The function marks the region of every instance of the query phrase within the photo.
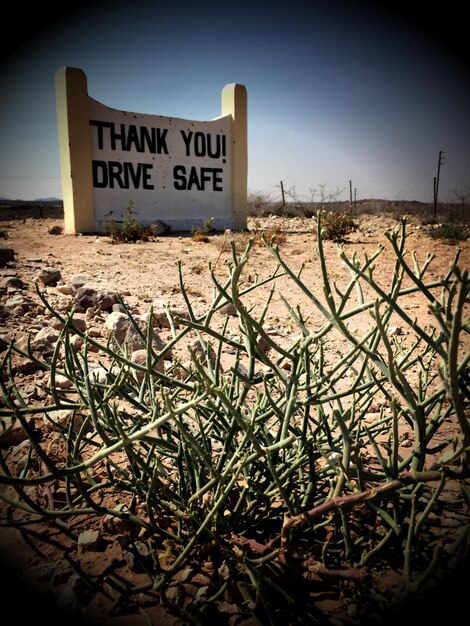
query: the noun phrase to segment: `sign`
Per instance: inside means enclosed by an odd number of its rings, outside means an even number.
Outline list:
[[[124,219],[130,206],[135,218],[144,225],[161,220],[177,231],[191,230],[210,219],[214,229],[246,229],[247,171],[247,135],[246,90],[242,85],[227,85],[222,92],[222,116],[210,121],[200,121],[121,111],[110,108],[88,96],[85,75],[80,69],[62,68],[56,74],[56,90],[65,226],[66,232],[103,232],[110,219],[117,221]]]

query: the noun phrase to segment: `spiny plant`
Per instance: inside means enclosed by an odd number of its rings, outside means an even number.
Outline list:
[[[448,223],[444,223],[431,227],[428,232],[430,237],[434,239],[441,239],[453,242],[460,241],[466,241],[469,237],[469,226],[461,223],[450,222]]]
[[[317,236],[322,238],[324,240],[331,240],[338,243],[344,241],[344,237],[357,229],[357,224],[350,211],[332,211],[320,210],[321,220],[321,231],[317,231]]]
[[[141,528],[151,559],[146,563],[147,583],[136,585],[106,574],[117,596],[115,608],[143,594],[156,594],[169,610],[192,624],[207,620],[226,624],[234,613],[262,624],[321,624],[324,618],[315,598],[325,589],[335,589],[338,595],[359,598],[361,611],[387,611],[452,570],[467,556],[470,524],[438,532],[431,519],[451,508],[466,513],[469,502],[468,482],[470,445],[468,369],[470,354],[462,349],[470,327],[464,316],[470,289],[469,273],[458,267],[458,255],[444,278],[426,280],[433,256],[420,263],[406,254],[406,222],[386,236],[396,258],[388,286],[376,279],[375,264],[384,248],[361,260],[339,248],[339,257],[350,273],[349,283],[341,289],[331,280],[320,236],[317,244],[324,289],[308,287],[300,271],[294,273],[277,248],[266,243],[278,266],[269,277],[244,283],[252,241],[240,255],[234,245],[225,281],[212,271],[213,299],[205,314],[196,314],[185,288],[180,265],[179,280],[188,316],[177,318],[167,309],[172,338],[163,349],[156,351],[152,315],[145,332],[127,308],[128,318],[146,346],[146,362],[134,363],[125,348],[102,342],[73,326],[73,312],[64,318],[41,294],[44,304],[64,325],[52,358],[45,361],[13,344],[3,357],[1,386],[6,400],[0,418],[21,425],[28,437],[28,456],[22,469],[15,467],[11,449],[1,450],[0,494],[7,508],[3,524],[17,525],[110,515]],[[35,405],[23,394],[11,361],[17,352],[48,373],[47,402]],[[292,289],[278,294],[298,333],[286,344],[264,330],[279,278],[289,278]],[[414,292],[425,296],[435,323],[425,326],[411,317],[405,304]],[[40,417],[60,434],[61,448],[53,453],[31,425],[31,416]],[[174,360],[164,369],[161,361],[190,336],[197,338],[200,350],[193,350],[190,364]],[[200,567],[209,581],[194,596],[183,594],[180,580]],[[380,587],[373,571],[387,565],[400,573],[396,587],[387,591]],[[89,352],[99,348],[106,371],[105,380],[92,375]],[[229,302],[237,311],[238,335],[228,332],[229,319],[215,315]],[[296,289],[309,301],[308,312],[285,297]],[[344,349],[332,359],[327,346],[332,337],[341,338]],[[364,315],[370,322],[361,336],[351,328]],[[72,350],[73,332],[85,339],[81,351]],[[263,293],[261,310],[250,307],[251,296]],[[222,355],[228,351],[234,356],[230,367],[222,367]],[[311,323],[311,309],[322,315],[323,322]],[[401,323],[401,334],[391,332],[393,319]],[[59,374],[71,383],[65,388],[56,384]],[[66,409],[69,417],[64,421],[57,416]],[[402,446],[404,433],[410,447]]]

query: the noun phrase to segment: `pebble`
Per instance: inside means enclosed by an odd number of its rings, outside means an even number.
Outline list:
[[[95,530],[88,530],[81,533],[78,538],[78,547],[79,551],[101,551],[103,544],[103,539],[99,531]]]
[[[43,285],[50,285],[58,282],[62,278],[60,269],[51,267],[45,267],[39,272],[38,277],[39,281],[43,283]]]

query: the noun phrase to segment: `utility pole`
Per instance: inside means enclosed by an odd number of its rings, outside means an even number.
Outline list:
[[[436,221],[437,214],[438,192],[439,187],[440,169],[443,162],[443,151],[439,151],[438,166],[437,171],[437,175],[434,179],[434,185],[433,216],[433,221]]]
[[[350,209],[351,215],[353,212],[353,203],[352,186],[352,182],[353,181],[349,180],[349,185],[350,203]]]

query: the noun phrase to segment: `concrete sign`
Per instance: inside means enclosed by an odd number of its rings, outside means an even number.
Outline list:
[[[210,121],[198,121],[121,111],[107,107],[88,96],[86,78],[81,70],[67,67],[59,70],[56,76],[56,89],[65,225],[66,232],[89,232],[104,231],[109,220],[119,221],[127,216],[127,208],[132,208],[135,218],[143,224],[151,224],[160,219],[174,230],[191,230],[211,218],[214,229],[246,229],[247,171],[247,134],[246,89],[240,84],[227,85],[222,92],[222,116]]]

